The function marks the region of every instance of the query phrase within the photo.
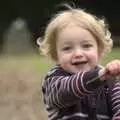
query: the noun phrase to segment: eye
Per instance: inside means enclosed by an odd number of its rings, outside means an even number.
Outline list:
[[[72,47],[68,46],[61,49],[64,51],[67,51],[72,49]]]
[[[90,48],[94,45],[90,44],[84,44],[83,47],[86,48]]]

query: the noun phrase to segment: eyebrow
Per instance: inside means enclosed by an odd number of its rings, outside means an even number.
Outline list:
[[[89,40],[84,40],[84,42],[92,42],[92,40],[88,39]]]
[[[88,43],[93,41],[89,39],[82,39],[84,40],[80,41],[80,43]],[[67,45],[72,44],[72,41],[66,41],[65,40],[64,45]]]
[[[72,41],[68,41],[66,42],[65,40],[64,45],[67,44],[72,44]]]

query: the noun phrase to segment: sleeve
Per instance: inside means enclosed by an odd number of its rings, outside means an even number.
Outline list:
[[[113,119],[111,120],[120,120],[120,84],[118,81],[114,86],[111,92],[111,96],[112,108],[113,114],[114,112]]]
[[[98,70],[95,69],[88,72],[82,72],[71,75],[63,76],[65,75],[49,75],[49,76],[45,78],[42,89],[43,89],[43,95],[45,104],[55,108],[55,107],[60,108],[64,108],[72,105],[76,103],[77,100],[82,99],[86,95],[90,93],[94,90],[99,87],[101,83],[98,78]],[[89,81],[91,81],[90,83],[86,83]],[[92,82],[92,79],[96,79],[94,80]],[[54,74],[54,72],[51,73]]]

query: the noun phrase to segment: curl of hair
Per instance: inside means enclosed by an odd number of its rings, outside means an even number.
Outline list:
[[[66,5],[66,7],[68,6],[68,10],[64,10],[59,12],[54,16],[53,17],[46,28],[44,36],[42,41],[40,45],[40,50],[42,54],[46,55],[50,55],[53,60],[57,60],[56,45],[57,36],[60,31],[72,23],[89,31],[96,39],[98,45],[98,49],[99,55],[101,58],[106,52],[110,52],[110,51],[112,47],[112,43],[111,34],[109,30],[108,29],[108,25],[106,24],[105,23],[104,19],[100,19],[95,16],[94,15],[89,13],[82,9],[74,8],[73,8],[68,5]]]

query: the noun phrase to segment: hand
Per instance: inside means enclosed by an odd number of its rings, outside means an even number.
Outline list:
[[[116,76],[120,75],[120,60],[114,60],[110,62],[106,65],[106,67],[105,68],[107,72],[107,74],[112,76]]]
[[[114,60],[110,62],[105,66],[107,67],[100,69],[99,74],[98,72],[99,76],[99,77],[102,82],[103,79],[104,81],[106,77],[109,76],[116,76],[120,75],[120,60]]]

